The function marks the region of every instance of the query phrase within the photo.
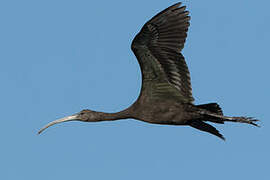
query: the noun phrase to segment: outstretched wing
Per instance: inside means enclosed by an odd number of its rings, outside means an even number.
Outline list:
[[[191,102],[193,101],[189,70],[183,56],[180,52],[183,49],[188,30],[190,17],[188,16],[189,12],[187,11],[185,6],[180,7],[181,3],[178,3],[171,6],[159,13],[146,23],[138,34],[137,34],[132,43],[132,49],[139,62],[142,71],[143,83],[146,81],[151,81],[157,85],[157,89],[163,90],[163,94],[170,94],[174,96],[177,94],[182,97],[182,100],[186,102]]]

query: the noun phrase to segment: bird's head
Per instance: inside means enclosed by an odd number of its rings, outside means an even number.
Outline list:
[[[77,120],[87,122],[96,122],[100,120],[100,116],[101,112],[98,112],[86,109],[87,110],[83,110],[76,114],[75,115],[77,119]]]
[[[40,130],[38,133],[39,134],[49,127],[56,124],[69,121],[75,121],[92,122],[96,122],[100,121],[101,116],[101,112],[98,112],[90,110],[83,110],[78,113],[69,116],[63,117],[65,118],[58,119],[49,123],[41,129]]]

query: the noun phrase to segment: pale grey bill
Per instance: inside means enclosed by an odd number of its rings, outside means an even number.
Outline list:
[[[64,122],[77,120],[77,114],[69,116],[67,116],[63,118],[53,121],[49,123],[41,129],[40,130],[38,133],[39,134],[43,132],[44,130],[53,125],[56,124]]]

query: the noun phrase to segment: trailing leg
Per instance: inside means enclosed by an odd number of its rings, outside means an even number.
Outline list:
[[[205,113],[207,114],[203,114],[210,117],[208,118],[215,118],[215,120],[223,122],[227,121],[232,122],[244,123],[253,125],[259,127],[259,125],[254,122],[260,121],[251,117],[230,117],[216,114],[212,113]],[[207,122],[207,117],[205,119]],[[213,120],[212,122],[214,122]]]

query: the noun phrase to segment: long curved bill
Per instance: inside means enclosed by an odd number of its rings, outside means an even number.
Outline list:
[[[78,115],[76,114],[73,115],[64,117],[65,118],[58,119],[49,123],[41,129],[39,130],[38,134],[42,133],[44,130],[53,125],[64,122],[70,121],[74,121],[78,120],[77,117],[78,119]]]

